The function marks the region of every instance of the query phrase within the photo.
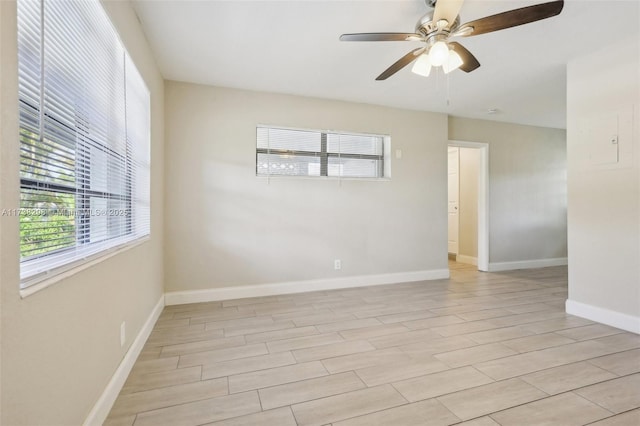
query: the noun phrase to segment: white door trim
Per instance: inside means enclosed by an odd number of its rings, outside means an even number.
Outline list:
[[[448,253],[458,256],[459,254],[459,213],[458,209],[459,203],[459,183],[460,179],[459,170],[459,147],[448,147],[448,203]],[[451,150],[455,150],[455,166],[456,170],[455,175],[455,183],[456,187],[455,190],[456,194],[455,201],[456,206],[455,207],[456,212],[455,215],[455,242],[452,243],[451,236],[452,232],[451,227],[451,204],[452,200],[451,195],[451,186],[452,180],[451,165],[452,161],[451,156]],[[453,250],[452,245],[454,245]]]
[[[477,258],[478,270],[487,272],[489,269],[489,143],[472,142],[453,140],[449,140],[448,146],[461,147],[479,149],[480,155],[480,169],[478,179],[478,256]]]

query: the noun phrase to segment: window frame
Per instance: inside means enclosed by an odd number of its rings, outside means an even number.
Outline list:
[[[117,46],[122,52],[124,108],[117,116],[125,124],[124,138],[109,139],[121,141],[122,151],[93,137],[88,129],[92,122],[83,115],[81,109],[76,110],[75,123],[65,123],[54,114],[49,113],[43,100],[46,82],[42,76],[39,80],[40,96],[33,99],[19,88],[16,109],[18,113],[18,129],[17,142],[20,147],[20,172],[19,181],[20,201],[19,216],[28,215],[32,207],[23,207],[22,195],[30,193],[43,198],[61,195],[73,197],[73,204],[61,210],[72,212],[74,218],[68,222],[74,227],[68,234],[57,233],[51,241],[58,241],[73,237],[73,243],[58,248],[56,244],[31,249],[35,254],[22,257],[23,244],[29,244],[20,237],[20,275],[19,290],[21,297],[25,297],[125,250],[138,246],[151,239],[151,93],[143,76],[136,66],[109,15],[100,2],[94,1],[102,11],[115,37],[108,39],[112,46]],[[52,133],[44,131],[46,124],[41,124],[37,132],[23,120],[23,114],[32,114],[39,117],[41,123],[52,123],[75,136],[75,142],[70,142],[71,161],[74,179],[68,182],[48,182],[45,174],[41,175],[24,172],[22,153],[25,145],[30,145],[22,138],[32,139],[34,149],[43,149],[35,145],[38,141],[48,148],[55,142],[51,137]],[[94,198],[107,202],[107,213],[101,216],[107,219],[103,234],[92,240],[92,202]],[[104,166],[107,174],[114,166],[121,171],[118,175],[122,182],[121,187],[92,188],[92,182],[102,182],[102,176],[93,176],[94,164],[99,172]],[[133,120],[133,129],[142,128],[137,137],[129,137],[127,96],[132,96],[134,113],[144,111],[138,120]],[[36,154],[41,165],[61,168],[57,152],[52,151],[44,154]],[[40,47],[40,72],[44,74],[44,49]],[[128,213],[111,216],[108,211],[117,209]],[[18,62],[19,76],[23,66],[32,69],[30,64]],[[123,206],[112,208],[108,203],[118,200]],[[39,1],[40,14],[44,14],[44,0]],[[112,217],[119,221],[113,228],[109,224]],[[96,162],[93,154],[99,152],[102,158]],[[38,253],[39,248],[47,250],[47,246],[55,249]],[[143,107],[139,110],[134,103],[139,102]],[[77,84],[77,80],[69,80],[68,84]],[[22,218],[17,221],[22,231]],[[45,230],[39,234],[35,231],[37,236],[46,235]],[[45,15],[41,15],[41,26]],[[40,239],[46,244],[50,240]],[[34,222],[37,228],[41,222]],[[47,229],[43,224],[39,229]],[[102,225],[97,224],[99,232]],[[119,231],[111,233],[112,228]]]
[[[125,201],[131,211],[133,196],[131,179],[126,179],[126,191],[125,195],[109,192],[92,190],[90,180],[75,186],[46,182],[20,176],[20,194],[24,190],[35,190],[55,193],[64,193],[75,197],[75,217],[78,222],[75,226],[75,246],[65,247],[44,253],[21,257],[21,262],[28,261],[74,250],[75,248],[90,245],[100,244],[90,241],[91,226],[90,220],[91,216],[91,197],[97,197],[103,199]],[[91,149],[98,149],[108,154],[108,160],[115,158],[126,167],[125,176],[130,176],[131,162],[127,159],[128,155],[123,155],[106,146],[101,144],[85,134],[80,136],[86,142],[80,145],[81,149],[76,151],[77,158],[73,162],[84,162],[89,164],[82,169],[91,173]],[[104,238],[100,243],[132,234],[132,215],[125,215],[127,234]],[[74,129],[45,112],[44,116],[71,131],[78,133],[78,128]],[[39,108],[27,102],[23,99],[19,99],[19,103],[24,105],[39,114]],[[131,149],[131,141],[125,141],[127,154]],[[24,282],[30,282],[28,277]]]
[[[256,146],[255,169],[256,177],[261,178],[270,178],[319,179],[317,178],[330,179],[366,180],[373,181],[386,181],[391,180],[391,158],[390,154],[391,136],[385,134],[319,129],[301,128],[262,124],[256,124]],[[320,151],[291,150],[272,148],[261,148],[257,147],[258,137],[257,133],[259,128],[308,132],[320,133],[321,138],[320,145]],[[291,155],[294,156],[320,158],[320,175],[307,175],[263,174],[259,173],[258,160],[259,154]],[[327,134],[339,135],[375,137],[381,138],[381,155],[370,154],[335,153],[327,151]],[[377,160],[379,164],[377,172],[379,176],[334,176],[328,175],[328,165],[330,157],[337,158],[345,158]]]

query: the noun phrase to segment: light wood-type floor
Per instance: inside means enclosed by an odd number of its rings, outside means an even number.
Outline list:
[[[166,307],[111,412],[105,425],[274,425],[394,426],[411,425],[561,425],[640,426],[640,336],[565,314],[564,305],[567,294],[567,272],[565,267],[481,274],[470,267],[451,262],[452,279]]]

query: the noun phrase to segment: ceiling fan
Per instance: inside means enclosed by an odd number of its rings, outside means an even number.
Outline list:
[[[344,34],[340,36],[340,41],[418,41],[425,42],[425,46],[413,50],[401,58],[378,76],[375,80],[385,80],[415,60],[412,72],[427,77],[430,73],[432,67],[442,66],[445,74],[459,68],[468,73],[480,67],[480,63],[467,49],[457,42],[449,40],[455,37],[466,37],[479,35],[509,28],[556,16],[562,11],[565,1],[555,1],[516,9],[475,20],[461,25],[459,13],[464,0],[425,0],[428,7],[434,8],[417,21],[414,33],[366,33]]]

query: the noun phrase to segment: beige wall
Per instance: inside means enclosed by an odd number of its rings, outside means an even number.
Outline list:
[[[446,183],[447,175],[447,115],[409,111],[368,105],[186,84],[168,81],[165,86],[166,104],[166,238],[166,291],[175,291],[413,271],[447,269]],[[255,176],[256,124],[387,134],[391,136],[392,151],[402,149],[402,159],[392,159],[392,180],[386,181],[342,180],[319,178],[259,178]],[[333,270],[334,259],[342,259],[342,271]]]
[[[529,261],[533,260],[563,258],[567,256],[566,217],[566,132],[562,130],[455,117],[449,117],[449,140],[489,143],[489,228],[490,263]]]
[[[633,39],[618,41],[605,49],[570,62],[568,66],[568,164],[569,238],[569,300],[594,308],[604,314],[603,321],[612,316],[628,315],[631,323],[635,321],[635,331],[640,332],[640,55],[640,40]],[[596,144],[605,144],[600,148],[611,147],[609,139],[614,134],[619,134],[620,162],[613,164],[596,164],[602,160]],[[613,130],[597,123],[609,114],[615,114],[620,127]],[[600,134],[596,140],[592,136]]]
[[[2,377],[1,423],[7,425],[77,425],[82,423],[118,366],[131,342],[162,295],[163,272],[162,257],[163,243],[163,82],[129,2],[109,2],[105,5],[122,39],[144,78],[151,92],[152,148],[152,235],[151,240],[111,258],[24,299],[19,294],[18,221],[16,217],[1,217],[0,228],[1,239],[0,246],[1,257],[0,274],[1,295]],[[1,189],[0,208],[17,208],[19,199],[18,157],[16,37],[16,6],[14,1],[1,1],[0,5],[2,22],[0,26],[1,68],[0,76],[2,119],[0,150]],[[120,348],[119,331],[121,321],[126,321],[128,338],[124,348]]]
[[[478,176],[480,170],[480,149],[460,147],[459,150],[459,255],[477,259],[478,253]]]

